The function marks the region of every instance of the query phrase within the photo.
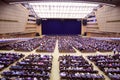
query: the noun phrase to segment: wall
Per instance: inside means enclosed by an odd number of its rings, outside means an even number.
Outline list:
[[[41,37],[42,33],[42,26],[40,25],[35,26],[37,27],[37,31],[40,35]]]
[[[111,32],[120,33],[120,5],[118,8],[117,6],[115,7],[108,6],[104,6],[100,8],[96,11],[96,15],[98,23],[98,28],[99,26],[100,31],[105,32]]]
[[[93,33],[99,32],[98,21],[97,23],[96,16],[92,17],[91,17],[86,20],[88,21],[86,27],[86,32],[95,32]]]
[[[90,36],[95,37],[119,37],[120,39],[120,33],[99,33],[87,32],[87,36],[92,37]]]
[[[28,17],[28,10],[20,4],[16,4],[12,5],[11,3],[11,5],[9,4],[3,3],[5,2],[0,1],[0,34],[8,33],[12,33],[21,32],[25,31],[25,28]]]
[[[81,28],[81,34],[79,35],[84,35],[86,31],[86,26],[85,26],[81,24],[82,25]]]
[[[95,24],[95,22],[91,23],[93,22],[88,22],[88,25],[84,27],[86,27],[86,30],[87,36],[103,37],[120,37],[120,7],[116,6],[115,7],[109,6],[104,5],[104,6],[100,8],[96,11],[95,12],[96,20],[97,20]],[[92,18],[88,18],[88,20],[94,19]]]
[[[30,14],[30,11],[29,13],[26,26],[25,28],[25,32],[28,33],[32,33],[37,32],[36,17],[34,15]],[[30,16],[31,15],[33,16]]]
[[[0,34],[0,38],[18,38],[31,37],[35,37],[35,34],[37,33],[9,33],[11,34],[8,33],[6,34]]]

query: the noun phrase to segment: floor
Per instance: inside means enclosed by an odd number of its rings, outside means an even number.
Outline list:
[[[87,60],[88,60],[88,62],[93,64],[95,70],[98,70],[99,72],[99,74],[103,74],[105,76],[105,80],[110,80],[102,71],[98,69],[98,67],[94,65],[94,63],[93,63],[87,59],[87,57],[85,56],[92,55],[96,55],[100,54],[105,55],[114,54],[112,52],[108,52],[102,53],[98,52],[94,53],[82,53],[75,49],[76,51],[76,53],[59,53],[58,48],[58,42],[57,40],[55,49],[54,53],[39,53],[35,51],[36,49],[34,51],[30,52],[23,52],[11,50],[12,51],[7,51],[1,50],[0,53],[3,52],[12,52],[13,54],[13,52],[17,53],[21,53],[25,55],[25,57],[29,55],[30,54],[42,54],[53,55],[52,69],[51,74],[50,80],[60,80],[59,71],[59,64],[58,60],[59,56],[65,55],[69,54],[67,55],[77,55],[77,56],[81,55]],[[9,67],[6,68],[0,72],[0,74],[4,71],[9,70]],[[11,65],[14,65],[16,64],[16,62],[13,64]],[[24,58],[20,59],[19,61],[23,59]],[[1,74],[0,77],[2,77]]]

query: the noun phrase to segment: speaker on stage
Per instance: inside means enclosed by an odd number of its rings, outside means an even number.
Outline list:
[[[87,24],[87,19],[83,19],[83,20],[82,22],[85,27]]]
[[[41,19],[37,19],[36,22],[37,25],[40,25],[41,23]]]

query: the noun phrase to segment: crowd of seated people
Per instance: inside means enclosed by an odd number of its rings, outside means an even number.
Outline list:
[[[60,35],[59,40],[62,39],[60,43],[58,44],[58,48],[60,46],[62,48],[61,46],[66,44],[62,43],[65,42],[69,44],[71,46],[72,46],[82,52],[94,52],[98,51],[103,52],[113,51],[115,48],[119,53],[120,51],[120,40],[117,40],[117,42],[113,40],[111,40],[111,42],[104,39],[89,38],[85,37],[87,38],[79,36],[63,36],[61,37]]]
[[[102,52],[111,51],[116,47],[114,46],[107,41],[106,40],[102,40],[92,39],[93,43],[91,46],[93,46],[96,50]]]
[[[10,43],[8,42],[5,44],[0,45],[0,50],[12,50],[12,49],[20,51],[31,51],[37,48],[38,47],[39,47],[37,51],[42,52],[53,52],[55,47],[56,39],[57,37],[58,39],[58,44],[59,52],[75,52],[75,49],[74,51],[73,47],[77,49],[82,52],[94,52],[98,51],[103,52],[113,51],[115,48],[119,53],[120,51],[120,39],[108,39],[104,38],[106,39],[100,38],[92,38],[77,36],[45,36],[42,38],[38,38],[30,39],[28,38],[27,40],[14,43],[10,42]]]
[[[1,46],[3,44],[5,44],[17,41],[18,40],[1,40],[0,38],[0,42]]]
[[[40,52],[54,52],[55,47],[56,43],[56,37],[50,36],[44,36],[46,37],[42,38],[42,42],[41,40],[39,48],[35,51]]]
[[[13,48],[14,43],[18,40],[2,40],[4,41],[0,40],[0,50],[12,50]]]
[[[23,54],[9,53],[0,53],[0,70],[2,70],[7,67],[11,64],[23,57],[25,56]]]
[[[110,43],[108,40],[97,39],[91,38],[90,38],[92,42],[91,41],[92,45],[90,46],[94,47],[97,51],[104,52],[108,51],[106,52],[111,51],[115,48],[118,49],[119,48],[120,50],[120,44],[118,44],[112,40]],[[120,40],[119,39],[119,41],[120,41]]]
[[[52,66],[52,61],[53,57],[50,55],[37,55],[33,54],[31,55],[30,55],[25,58],[20,62],[17,62],[15,66],[11,66],[9,71],[6,71],[2,73],[3,78],[1,79],[16,80],[48,80],[50,79],[50,75]]]
[[[113,47],[117,49],[115,50],[119,51],[117,52],[120,53],[120,39],[112,39],[108,41],[111,45],[112,44]]]
[[[92,56],[88,56],[88,59],[94,62],[107,76],[108,74],[108,77],[112,80],[120,80],[120,54],[114,54],[113,56],[111,55],[100,55]]]
[[[40,43],[41,38],[35,38],[33,39],[32,39],[25,41],[18,42],[14,44],[14,50],[21,51],[31,51],[38,47]]]
[[[105,80],[104,76],[100,74],[98,74],[98,71],[93,69],[93,68],[92,64],[89,64],[88,61],[87,61],[82,57],[84,56],[73,56],[68,55],[64,56],[60,56],[59,59],[60,67],[59,65],[60,72],[60,76],[61,80],[65,80],[63,79],[68,80],[74,80],[72,79],[77,80]]]
[[[71,42],[72,40],[71,44],[77,49],[82,52],[96,52],[96,49],[92,46],[90,46],[94,43],[90,42],[90,39],[88,38],[84,38],[77,36],[76,37],[72,37],[72,38]]]
[[[70,41],[69,42],[70,38],[69,36],[60,36],[58,39],[58,46],[59,52],[63,53],[66,52],[64,53],[68,52],[69,53],[76,52],[73,48],[71,44],[69,43]]]
[[[9,39],[0,39],[0,50],[10,50],[14,49],[14,43],[20,42],[21,41],[25,41],[30,39],[32,38],[11,38]]]
[[[113,51],[114,47],[115,48],[118,50],[116,51],[120,51],[120,40],[118,41],[119,43],[115,42],[112,40],[110,41],[112,42],[110,42],[106,40],[99,39],[89,38],[85,38],[78,36],[72,36],[71,42],[72,46],[73,46],[77,49],[82,52],[93,52],[97,51],[104,52],[109,51]]]

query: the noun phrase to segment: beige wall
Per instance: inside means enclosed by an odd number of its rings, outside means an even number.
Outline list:
[[[87,33],[92,32],[92,33],[96,33],[97,32],[98,34],[99,30],[98,23],[97,21],[91,21],[86,23],[88,24],[85,26],[86,30]],[[87,20],[96,20],[96,17],[90,17],[92,18],[87,18]]]
[[[84,35],[84,34],[86,31],[86,26],[81,25],[82,30],[81,28],[81,34],[79,35]]]
[[[120,33],[120,7],[115,7],[107,6],[103,6],[103,7],[97,10],[96,13],[96,17],[98,22],[98,26],[100,30],[100,31],[105,32],[113,32]]]
[[[32,11],[29,11],[28,19],[29,19],[27,22],[25,29],[25,31],[23,32],[28,33],[36,33],[37,31],[36,18],[37,17],[33,17],[35,15],[30,12]],[[33,16],[29,16],[29,15],[33,15]]]
[[[0,34],[6,33],[10,33],[23,32],[25,30],[25,26],[27,22],[28,16],[28,10],[20,4],[13,4],[15,5],[10,4],[12,5],[4,3],[0,1]]]
[[[38,26],[37,27],[37,31],[41,36],[42,34],[42,26],[40,25]]]
[[[85,26],[86,28],[86,32],[95,32],[93,33],[98,32],[99,32],[99,30],[98,23],[89,23]]]

